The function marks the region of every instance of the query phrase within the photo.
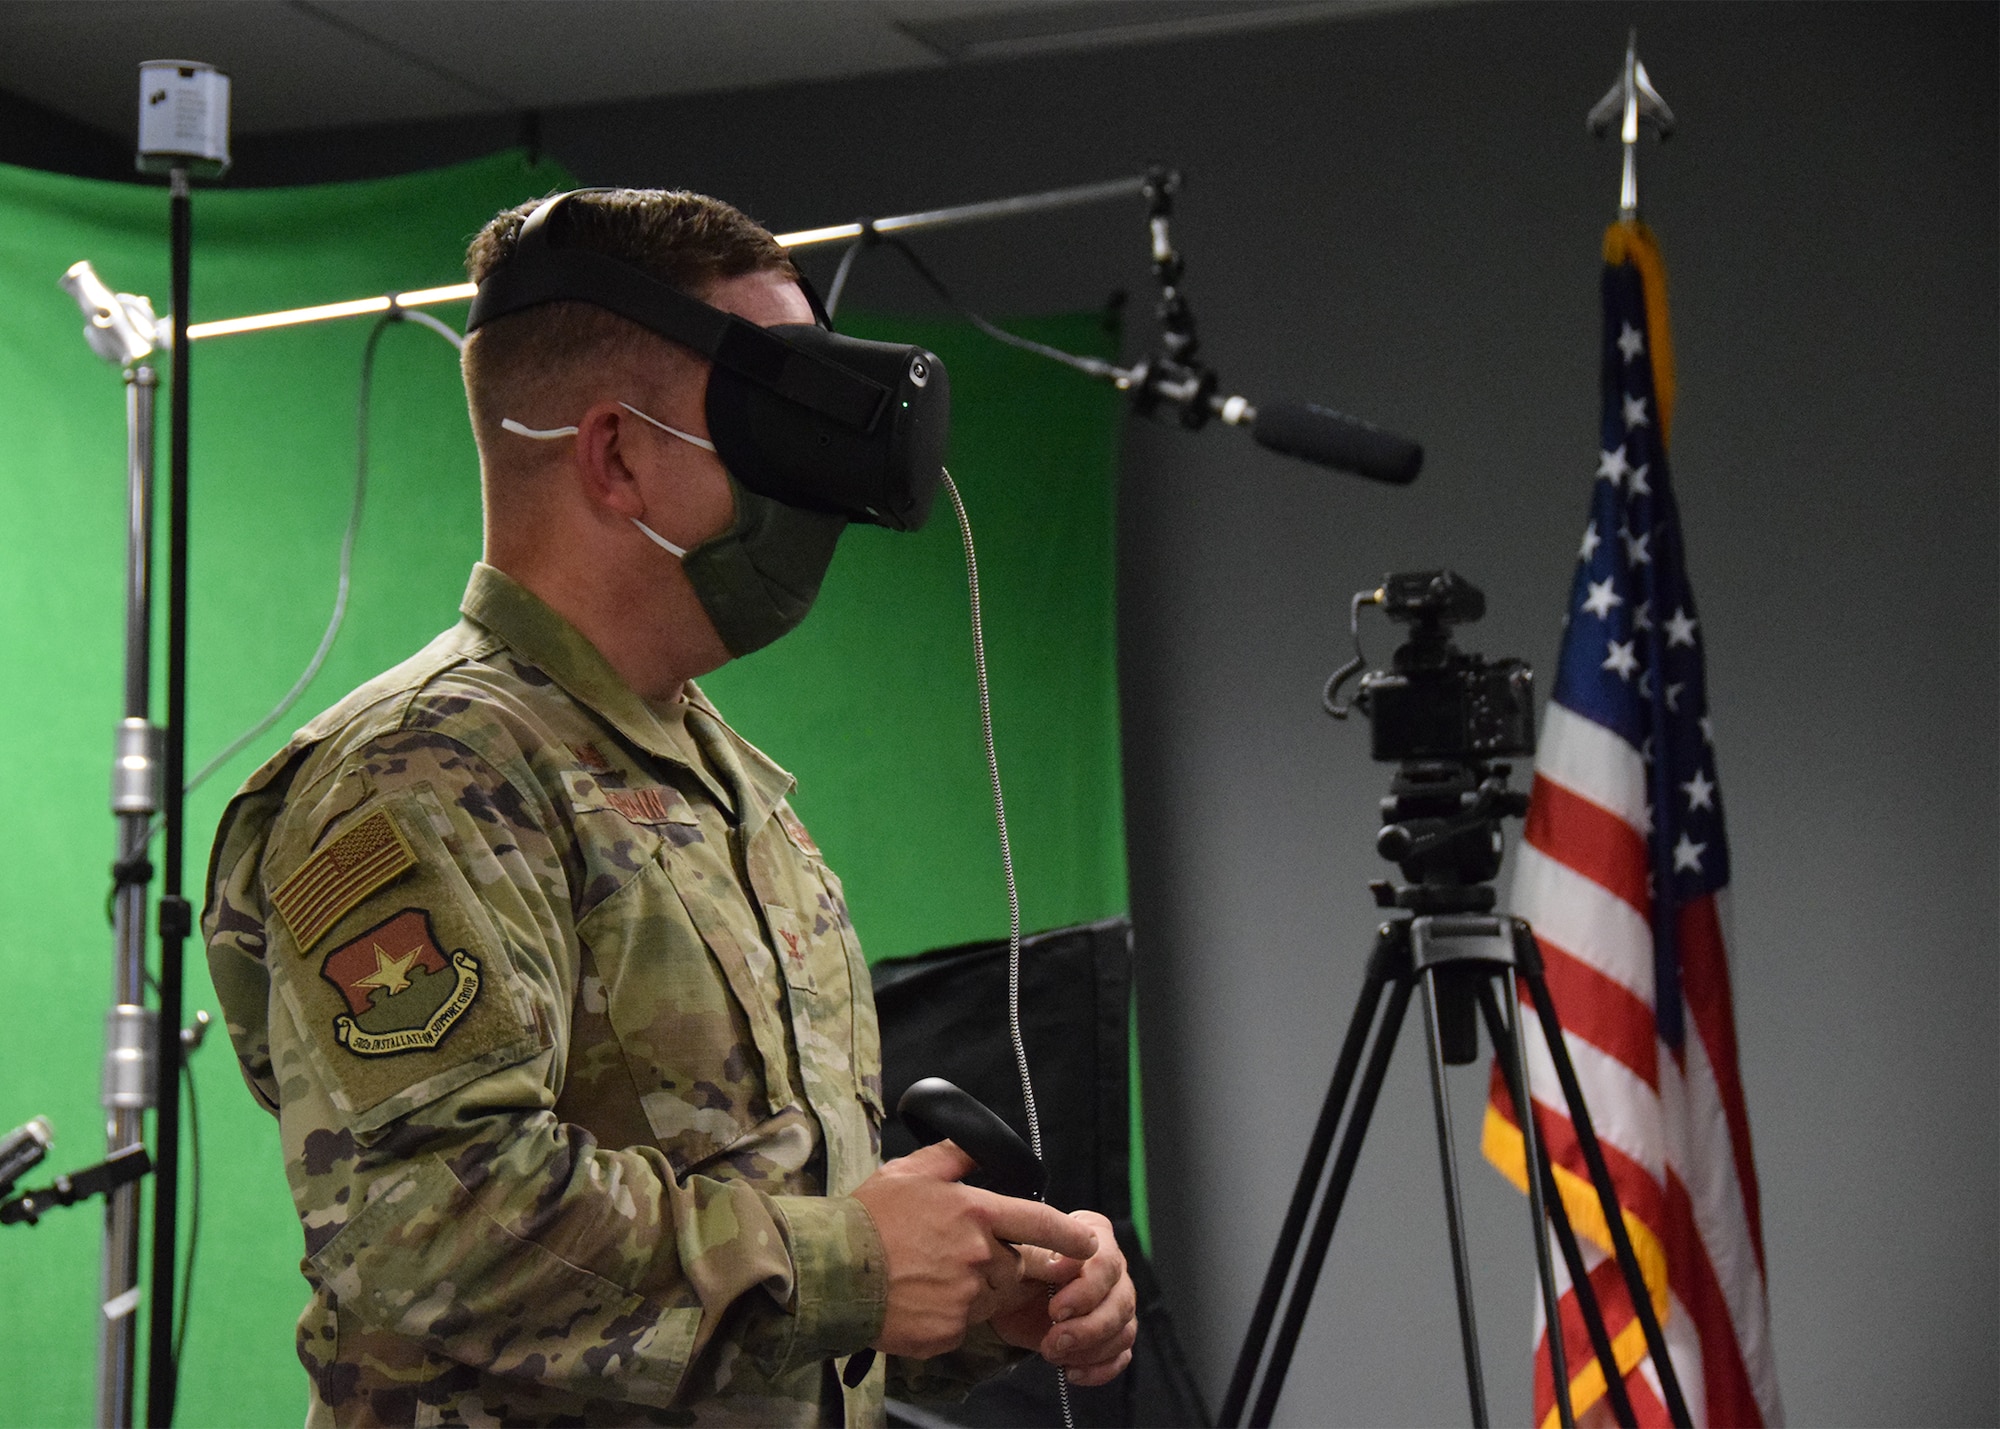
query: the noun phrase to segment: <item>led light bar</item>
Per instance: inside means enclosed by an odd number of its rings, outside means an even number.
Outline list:
[[[468,283],[375,297],[193,324],[188,327],[189,340],[194,340],[385,312],[392,307],[417,307],[452,301],[468,301],[476,291],[475,285]]]
[[[861,239],[868,231],[887,233],[948,226],[1024,214],[1135,195],[1143,191],[1143,177],[1093,183],[1045,192],[873,220],[858,221],[774,235],[777,242],[788,249]],[[187,328],[190,341],[386,312],[393,308],[411,308],[469,300],[477,293],[475,284],[465,283],[193,324]]]

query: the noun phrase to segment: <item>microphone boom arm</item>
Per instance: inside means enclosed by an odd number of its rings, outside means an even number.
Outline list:
[[[1312,404],[1288,402],[1255,404],[1242,395],[1223,394],[1214,370],[1197,359],[1198,342],[1194,320],[1180,287],[1184,265],[1171,240],[1171,202],[1180,182],[1177,172],[1155,167],[1142,182],[1141,191],[1148,198],[1153,270],[1162,290],[1157,312],[1161,328],[1160,350],[1129,367],[1098,358],[1084,356],[1010,332],[964,304],[904,239],[867,223],[857,227],[857,243],[892,248],[940,299],[991,339],[1058,363],[1127,393],[1136,412],[1174,422],[1186,430],[1198,430],[1211,420],[1246,429],[1268,450],[1390,484],[1409,484],[1422,468],[1422,445],[1350,416]],[[845,278],[836,278],[837,293]]]

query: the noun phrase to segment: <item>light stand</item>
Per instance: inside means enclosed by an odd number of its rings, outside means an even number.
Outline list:
[[[128,483],[123,716],[117,730],[110,803],[118,825],[112,908],[114,957],[113,1004],[107,1015],[101,1101],[107,1113],[106,1150],[115,1158],[143,1145],[145,1109],[155,1105],[152,1072],[158,1040],[158,1016],[144,1005],[147,924],[146,894],[153,872],[146,853],[158,795],[158,732],[150,722],[151,572],[156,372],[151,361],[158,330],[149,299],[111,292],[86,262],[78,262],[60,280],[86,314],[85,338],[100,356],[121,366],[126,395]],[[108,1188],[100,1296],[96,1422],[109,1429],[131,1424],[139,1266],[139,1188],[134,1178]]]

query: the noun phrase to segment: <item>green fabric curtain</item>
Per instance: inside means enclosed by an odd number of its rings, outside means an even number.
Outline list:
[[[111,732],[120,713],[125,441],[121,382],[82,342],[79,313],[55,282],[72,261],[88,257],[111,287],[166,298],[164,191],[0,168],[0,628],[0,983],[0,1130],[45,1113],[59,1132],[54,1153],[29,1183],[103,1156],[96,1088],[112,965],[104,905],[115,828],[107,806]],[[792,638],[703,682],[733,724],[799,776],[798,806],[847,884],[863,940],[875,958],[1004,933],[1005,913],[974,697],[962,554],[944,502],[928,530],[912,537],[859,528],[844,543],[815,616]],[[854,320],[854,332],[927,342],[947,360],[957,398],[952,461],[979,535],[998,735],[1028,927],[1045,927],[1123,912],[1125,896],[1113,648],[1112,510],[1117,398],[954,324]],[[329,612],[353,478],[358,367],[369,319],[197,343],[193,379],[190,769],[264,713],[302,669]],[[449,625],[480,538],[476,461],[453,356],[437,336],[407,323],[383,335],[376,374],[368,498],[345,633],[300,706],[190,799],[188,886],[201,888],[208,839],[228,794],[298,723]],[[195,317],[212,318],[458,281],[465,239],[498,208],[567,183],[557,168],[507,154],[440,172],[310,189],[196,193]],[[251,1104],[220,1035],[196,1056],[205,1161],[201,1238],[179,1418],[188,1425],[296,1423],[306,1391],[290,1343],[300,1304],[299,1245],[272,1120]],[[82,1424],[90,1417],[101,1216],[93,1205],[0,1231],[0,1425]],[[1025,323],[1041,339],[1101,353],[1112,340],[1091,317]],[[197,948],[189,966],[187,1009],[216,1007]]]

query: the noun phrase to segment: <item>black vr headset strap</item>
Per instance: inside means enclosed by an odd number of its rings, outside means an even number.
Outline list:
[[[554,301],[584,301],[622,316],[709,358],[713,363],[804,407],[862,432],[871,429],[891,396],[886,387],[850,369],[794,347],[776,333],[697,300],[608,255],[590,249],[553,247],[549,240],[549,217],[571,194],[563,194],[542,203],[524,222],[514,253],[480,284],[468,315],[468,333],[496,318]]]
[[[517,251],[524,247],[541,250],[551,247],[549,228],[554,215],[566,201],[580,194],[611,193],[620,191],[607,187],[585,187],[548,197],[529,214],[516,238]],[[796,281],[807,300],[818,326],[829,331],[835,329],[832,317],[816,287],[801,270]]]

